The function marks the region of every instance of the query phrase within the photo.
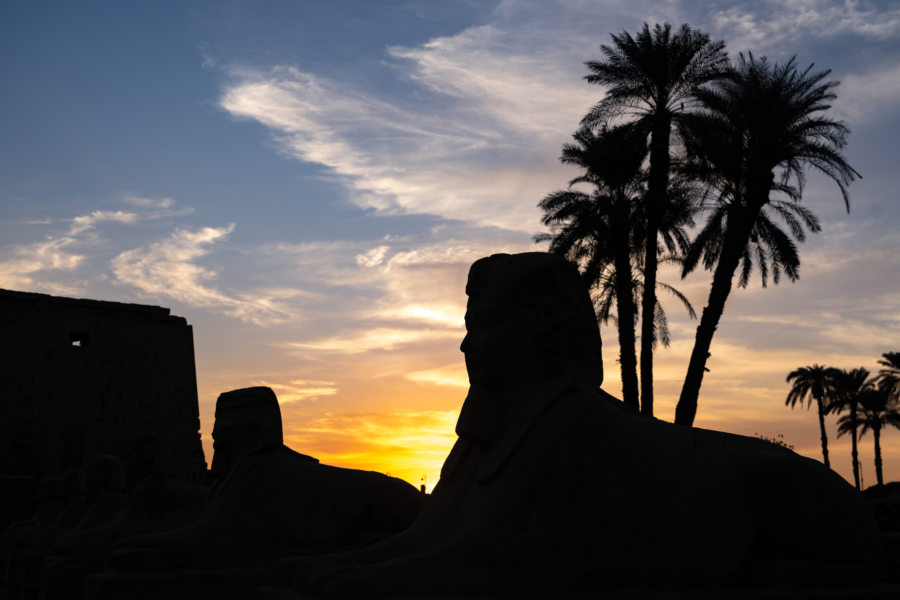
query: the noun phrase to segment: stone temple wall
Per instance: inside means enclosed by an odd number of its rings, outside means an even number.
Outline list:
[[[0,290],[0,476],[60,476],[67,468],[83,466],[97,454],[108,453],[126,456],[133,441],[152,437],[166,441],[171,457],[174,476],[184,480],[199,480],[206,466],[200,441],[198,403],[192,329],[183,317],[172,316],[167,308]]]

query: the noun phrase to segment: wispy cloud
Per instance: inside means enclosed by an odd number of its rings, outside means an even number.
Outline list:
[[[390,247],[386,245],[380,245],[365,252],[356,255],[356,262],[359,266],[366,267],[372,267],[380,265],[383,261],[385,256],[390,249]]]
[[[175,199],[168,197],[155,198],[140,196],[130,193],[124,195],[123,200],[127,203],[141,208],[170,209],[175,205]]]
[[[488,27],[468,30],[451,38],[440,38],[418,48],[391,47],[388,54],[407,75],[410,88],[425,95],[417,101],[401,97],[383,99],[341,83],[285,65],[267,69],[231,69],[231,80],[220,98],[220,106],[235,117],[256,120],[269,128],[283,152],[302,160],[324,165],[343,178],[358,205],[386,213],[416,213],[530,232],[537,221],[536,204],[545,191],[559,184],[556,151],[598,94],[574,78],[559,73],[559,64],[541,52],[513,58],[503,52],[510,43],[504,32]]]
[[[339,351],[359,352],[369,349],[392,348],[426,339],[434,339],[438,330],[449,329],[459,336],[462,329],[466,302],[464,288],[469,266],[477,259],[498,252],[518,252],[532,248],[529,237],[517,234],[498,235],[494,244],[484,240],[476,242],[458,236],[462,231],[443,230],[425,235],[356,242],[351,241],[268,245],[262,250],[271,257],[281,257],[300,286],[319,290],[320,296],[306,298],[307,309],[321,316],[334,315],[339,331],[297,342],[294,347],[334,352]],[[410,332],[420,328],[427,333],[420,338]]]
[[[139,216],[139,220],[154,220],[172,217],[180,217],[193,214],[195,209],[189,206],[180,207],[176,207],[177,202],[172,197],[151,197],[141,196],[131,193],[127,193],[123,196],[122,201],[133,206],[141,208],[141,212]]]
[[[337,372],[349,369],[373,378],[394,377],[402,380],[407,372],[424,370],[435,364],[444,364],[458,356],[458,345],[464,335],[465,283],[469,267],[475,260],[497,252],[518,252],[532,248],[529,237],[516,233],[497,234],[497,240],[468,241],[475,234],[458,226],[450,226],[421,234],[359,241],[308,242],[299,244],[268,244],[263,250],[267,260],[302,288],[317,291],[300,300],[302,313],[317,317],[304,321],[303,326],[285,331],[283,336],[272,344],[314,368],[326,363]]]
[[[350,332],[304,342],[290,342],[285,345],[290,348],[344,353],[349,354],[368,352],[374,350],[391,350],[398,346],[433,340],[458,338],[460,334],[456,331],[420,329],[403,329],[377,328]]]
[[[291,312],[284,307],[279,298],[259,292],[230,295],[206,284],[217,278],[217,272],[198,264],[197,260],[209,254],[211,246],[225,241],[235,227],[234,223],[224,227],[206,227],[196,230],[177,229],[168,237],[151,245],[122,252],[112,260],[111,264],[114,275],[120,283],[134,286],[151,296],[170,298],[196,306],[220,308],[228,315],[259,325],[282,322],[291,318]],[[284,296],[284,290],[279,290],[274,296]]]
[[[290,65],[225,68],[229,79],[219,99],[220,106],[233,117],[257,121],[268,128],[283,154],[325,166],[342,179],[356,204],[385,213],[415,213],[532,232],[539,218],[535,203],[566,180],[569,173],[556,164],[557,153],[588,108],[602,97],[602,89],[583,82],[585,60],[598,58],[599,43],[609,43],[608,33],[636,29],[644,19],[691,23],[727,40],[731,51],[749,50],[782,58],[796,52],[796,39],[828,41],[844,34],[877,41],[900,35],[900,9],[853,1],[807,0],[792,3],[774,2],[735,3],[721,9],[701,10],[689,2],[652,3],[636,2],[620,5],[515,1],[502,3],[486,23],[415,46],[388,46],[385,65],[406,80],[404,85],[380,93]],[[894,72],[888,69],[868,82],[895,95]],[[875,91],[862,93],[872,102],[881,96]]]
[[[60,279],[47,280],[40,276],[55,271],[73,271],[83,263],[85,256],[71,252],[67,248],[78,243],[74,237],[64,236],[60,237],[50,237],[43,241],[14,247],[10,257],[0,262],[0,287],[10,289],[44,292],[54,294],[77,294],[82,286],[65,282]]]
[[[146,198],[126,193],[121,201],[139,209],[134,211],[100,209],[70,218],[46,218],[21,223],[32,226],[67,226],[64,231],[57,230],[45,236],[42,241],[26,244],[8,246],[2,250],[0,264],[0,287],[65,295],[77,295],[88,289],[90,277],[73,278],[73,271],[93,265],[96,249],[108,241],[98,230],[104,224],[110,224],[134,226],[140,222],[193,213],[191,207],[175,208],[176,201],[171,198]],[[106,275],[94,273],[93,277],[102,279]]]
[[[401,307],[381,309],[374,314],[378,317],[387,320],[416,321],[460,329],[464,326],[463,307],[455,304],[408,304]]]
[[[233,300],[213,289],[206,287],[200,282],[216,278],[215,272],[196,265],[193,261],[209,253],[207,246],[226,239],[236,226],[232,223],[225,227],[205,227],[195,231],[178,229],[167,238],[148,247],[129,250],[118,255],[112,262],[114,274],[123,283],[135,286],[151,294],[169,296],[195,305],[228,304]]]
[[[843,77],[838,93],[839,97],[835,107],[842,117],[852,123],[858,123],[883,117],[885,110],[897,111],[897,107],[900,102],[900,65],[890,65],[864,72],[848,74]]]
[[[893,38],[900,34],[900,7],[848,0],[795,0],[789,3],[769,0],[765,2],[739,3],[720,10],[713,10],[709,16],[713,26],[728,42],[729,47],[735,51],[752,51],[763,54],[775,51],[793,53],[787,48],[796,44],[796,40],[825,40],[839,36],[848,35],[879,41]]]
[[[74,236],[94,228],[97,223],[107,221],[115,222],[125,224],[134,224],[138,221],[139,217],[136,213],[120,211],[107,211],[97,210],[87,215],[75,217],[72,221],[69,231],[69,236]]]
[[[87,251],[90,244],[99,240],[94,231],[100,223],[110,223],[133,225],[148,216],[120,210],[95,210],[87,214],[67,219],[45,219],[23,223],[27,225],[53,225],[57,223],[68,223],[67,231],[50,233],[41,241],[28,244],[8,246],[5,253],[10,257],[0,261],[0,287],[58,294],[78,294],[86,287],[86,280],[65,281],[59,277],[60,273],[70,273],[86,264],[88,257]]]
[[[469,384],[467,373],[463,361],[431,369],[411,372],[406,375],[406,378],[415,382],[462,388],[467,388]]]
[[[256,380],[251,383],[255,386],[266,386],[272,388],[276,393],[279,404],[283,405],[302,401],[315,400],[324,397],[333,396],[339,392],[334,381],[320,381],[300,379],[294,379],[285,383],[281,383],[264,380]]]
[[[503,149],[525,136],[533,136],[537,139],[553,139],[574,126],[587,108],[597,99],[597,92],[581,82],[581,61],[572,61],[586,48],[575,48],[570,39],[558,39],[553,43],[547,43],[552,35],[548,29],[534,24],[510,27],[508,22],[501,27],[493,25],[471,27],[453,36],[436,38],[418,47],[391,46],[388,50],[389,56],[406,61],[410,79],[441,96],[454,99],[450,116],[479,124],[480,130],[490,133],[485,139]],[[524,44],[526,31],[534,43],[542,45],[541,51]]]

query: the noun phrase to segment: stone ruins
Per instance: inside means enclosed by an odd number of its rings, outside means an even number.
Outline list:
[[[0,290],[0,360],[2,377],[0,399],[0,477],[61,476],[67,469],[81,467],[100,454],[126,456],[133,442],[153,437],[167,446],[173,475],[187,481],[197,481],[206,470],[201,442],[192,328],[183,317],[172,316],[168,308]]]

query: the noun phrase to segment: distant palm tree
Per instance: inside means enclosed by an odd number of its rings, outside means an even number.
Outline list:
[[[824,417],[827,411],[827,401],[833,387],[833,381],[837,371],[836,369],[815,364],[809,367],[801,367],[793,371],[787,376],[786,381],[793,384],[784,403],[792,408],[799,404],[801,408],[805,399],[808,410],[814,399],[817,408],[824,466],[830,468],[827,445],[827,437]]]
[[[635,321],[633,261],[634,236],[640,230],[635,224],[640,202],[644,194],[641,166],[647,154],[646,140],[631,127],[624,126],[613,129],[604,128],[598,134],[584,127],[573,135],[574,143],[564,145],[561,162],[582,168],[584,173],[571,181],[569,189],[551,193],[538,204],[544,211],[542,223],[551,228],[552,233],[538,234],[534,241],[550,241],[550,251],[567,257],[582,266],[585,279],[591,288],[613,282],[615,291],[620,358],[624,402],[638,411],[638,388],[634,325]],[[589,193],[572,188],[579,183],[588,183],[594,189]]]
[[[606,86],[606,95],[584,119],[583,123],[592,126],[607,125],[622,117],[628,118],[650,138],[650,159],[643,266],[644,282],[641,306],[641,412],[648,415],[653,415],[652,340],[656,339],[653,330],[656,319],[656,284],[659,248],[657,235],[666,228],[663,223],[670,169],[670,138],[673,122],[677,122],[686,104],[690,107],[696,89],[720,77],[727,67],[727,56],[724,51],[724,42],[711,40],[707,34],[683,25],[674,35],[670,24],[657,25],[651,30],[646,23],[635,37],[626,31],[612,35],[613,46],[601,45],[604,60],[585,63],[592,73],[584,77],[588,82]]]
[[[860,393],[858,400],[861,411],[861,416],[856,422],[856,426],[860,428],[859,435],[860,439],[869,429],[873,432],[874,444],[874,461],[878,486],[883,484],[882,457],[880,439],[881,431],[887,426],[893,426],[900,429],[900,401],[896,396],[892,396],[888,387],[883,385],[867,388]],[[846,415],[838,421],[839,435],[845,431],[850,431],[855,423]]]
[[[900,399],[900,352],[888,352],[881,355],[884,357],[877,362],[885,368],[880,369],[877,378],[879,386],[884,386],[890,395],[896,398]]]
[[[851,437],[851,456],[855,487],[860,490],[860,483],[857,434],[857,430],[860,425],[858,410],[861,396],[873,386],[868,379],[869,371],[864,368],[856,368],[850,370],[838,369],[833,378],[833,397],[828,411],[841,413],[846,409],[850,412],[839,420],[838,437],[850,432]]]
[[[730,76],[714,87],[695,91],[704,108],[697,113],[683,115],[682,135],[690,158],[688,166],[697,176],[709,182],[716,201],[709,219],[685,258],[683,276],[693,270],[701,260],[705,267],[714,271],[708,302],[703,311],[676,412],[675,423],[692,426],[696,413],[699,394],[712,340],[732,288],[734,275],[740,266],[739,286],[746,286],[755,261],[765,286],[770,270],[775,284],[783,273],[792,281],[798,278],[799,259],[793,239],[804,241],[804,227],[815,233],[821,229],[813,213],[799,205],[807,166],[819,170],[837,183],[849,211],[847,185],[859,175],[841,155],[849,130],[844,124],[822,116],[834,98],[835,81],[824,81],[831,71],[811,72],[812,66],[800,71],[794,58],[783,64],[771,64],[764,58],[757,60],[752,55],[742,56]],[[777,216],[787,225],[787,233],[775,224],[772,217]],[[771,192],[784,193],[786,200],[771,200]]]

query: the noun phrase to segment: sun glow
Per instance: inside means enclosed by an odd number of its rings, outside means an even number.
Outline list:
[[[300,451],[315,456],[321,463],[350,468],[382,472],[405,480],[418,487],[423,477],[429,492],[437,482],[443,462],[456,440],[454,429],[457,416],[457,411],[424,411],[414,412],[325,414],[301,423],[285,423],[285,444]]]

